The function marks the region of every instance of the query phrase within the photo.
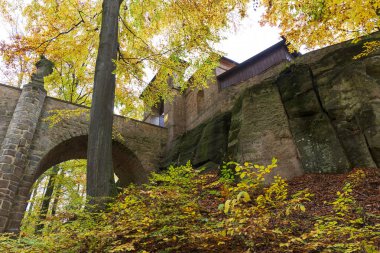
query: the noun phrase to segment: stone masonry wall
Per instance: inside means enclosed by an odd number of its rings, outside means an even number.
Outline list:
[[[22,90],[4,85],[0,85],[0,134],[2,142],[0,158],[0,231],[17,232],[24,214],[32,185],[39,176],[53,165],[72,159],[85,159],[87,155],[88,113],[88,108],[83,107],[60,100],[46,97],[46,92],[41,84],[32,83],[24,86]],[[123,186],[132,182],[137,183],[146,182],[148,174],[159,167],[162,156],[161,151],[165,148],[168,135],[167,129],[115,115],[114,120],[114,132],[115,140],[113,144],[113,153],[114,169],[120,180],[118,185]],[[51,126],[48,117],[52,115],[58,110],[66,115],[55,125]]]
[[[0,90],[1,88],[0,97],[0,146],[3,141],[7,131],[8,127],[17,104],[18,99],[21,93],[21,89],[0,84]]]
[[[237,102],[232,112],[232,120],[229,133],[228,148],[228,157],[233,160],[242,163],[246,161],[251,161],[260,165],[269,164],[273,157],[277,157],[280,166],[273,172],[285,178],[289,178],[303,174],[302,167],[297,156],[297,150],[293,140],[292,135],[289,129],[289,125],[279,92],[273,80],[269,80],[253,86],[245,91]]]
[[[23,216],[29,196],[30,189],[37,178],[50,167],[61,162],[73,159],[86,159],[87,153],[87,139],[89,119],[88,112],[88,108],[83,107],[60,100],[47,97],[44,104],[33,141],[29,156],[29,161],[22,178],[17,195],[13,200],[12,212],[9,216],[7,231],[17,231]],[[118,116],[114,116],[114,127],[116,142],[113,146],[113,158],[115,172],[120,179],[120,185],[122,186],[131,182],[138,183],[146,182],[148,173],[158,168],[162,157],[161,151],[165,147],[167,136],[167,129]],[[57,110],[66,111],[69,116],[72,109],[75,114],[64,118],[54,126],[49,126],[49,120],[46,120]]]
[[[6,135],[3,140],[0,153],[0,231],[4,231],[8,223],[13,202],[17,195],[18,189],[26,167],[34,135],[42,108],[44,100],[46,96],[46,92],[41,85],[32,83],[25,85],[19,98],[10,123],[9,124]]]

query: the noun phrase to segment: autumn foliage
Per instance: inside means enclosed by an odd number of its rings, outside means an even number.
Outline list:
[[[222,31],[237,23],[246,11],[248,0],[196,1],[164,1],[151,0],[147,1],[122,1],[118,19],[119,24],[117,68],[115,72],[117,77],[116,88],[117,105],[124,114],[137,107],[136,100],[149,81],[146,72],[157,73],[156,77],[144,94],[144,101],[151,106],[161,98],[166,99],[172,98],[173,92],[167,82],[168,76],[172,78],[175,85],[183,90],[189,86],[196,87],[206,87],[208,78],[212,77],[219,56],[214,44],[220,41]],[[26,82],[33,69],[33,65],[42,53],[55,63],[55,70],[46,82],[48,91],[50,95],[77,102],[89,103],[88,94],[91,93],[102,18],[102,1],[68,1],[54,0],[32,1],[16,1],[0,0],[0,18],[12,29],[9,40],[0,42],[0,54],[12,75],[16,77],[13,84],[20,85]],[[192,75],[191,85],[185,81]]]
[[[347,1],[343,0],[282,0],[278,1],[274,0],[263,0],[258,2],[265,7],[265,12],[262,18],[262,23],[277,26],[282,30],[282,35],[296,47],[297,49],[304,45],[310,49],[321,47],[360,37],[380,30],[380,2],[369,0],[356,1],[352,0]]]
[[[369,181],[380,178],[377,171],[356,170],[347,176],[342,188],[335,194],[325,193],[334,199],[325,203],[315,198],[312,189],[297,189],[293,180],[291,188],[283,178],[276,177],[268,184],[265,179],[277,165],[275,158],[272,164],[263,166],[246,163],[242,165],[235,163],[227,163],[221,170],[221,176],[217,173],[193,169],[190,165],[169,168],[166,172],[153,174],[149,184],[142,186],[129,186],[104,213],[90,214],[84,210],[73,213],[68,216],[60,216],[50,220],[41,234],[22,233],[17,238],[4,234],[0,238],[0,249],[5,252],[378,252],[380,240],[380,219],[378,212],[366,209],[357,198],[357,189],[370,189]],[[315,201],[319,204],[317,212],[313,205]]]

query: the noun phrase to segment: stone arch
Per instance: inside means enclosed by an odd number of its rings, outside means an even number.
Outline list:
[[[30,190],[34,182],[48,169],[57,164],[74,159],[87,159],[87,135],[80,135],[65,139],[49,149],[45,151],[38,163],[34,166],[29,166],[28,171],[25,173],[14,201],[6,229],[8,232],[16,232],[18,231],[26,209],[28,201],[30,197]],[[140,184],[148,181],[148,172],[144,168],[140,160],[129,148],[115,139],[112,146],[113,150],[113,164],[115,173],[119,179],[118,185],[122,187],[132,183]]]
[[[37,166],[35,175],[34,176],[34,181],[45,171],[53,166],[62,162],[74,159],[87,159],[87,143],[88,135],[80,135],[63,141],[49,150],[41,160]],[[143,183],[147,181],[147,174],[137,156],[127,147],[118,141],[114,140],[112,145],[113,151],[113,161],[115,173],[119,178],[121,186],[125,186],[131,183]]]
[[[32,122],[36,122],[33,134],[26,135],[29,139],[28,145],[21,148],[23,152],[22,163],[18,161],[20,169],[17,176],[11,175],[16,183],[5,189],[13,194],[4,197],[0,202],[6,201],[2,208],[3,212],[0,216],[0,231],[18,232],[30,195],[30,189],[37,178],[48,168],[58,163],[71,159],[87,157],[87,140],[89,125],[88,109],[78,110],[82,107],[52,98],[46,97],[43,104],[39,104],[42,109],[39,118],[33,118]],[[114,115],[114,129],[117,140],[113,142],[114,169],[120,180],[119,185],[124,186],[131,182],[138,183],[145,182],[150,172],[159,167],[161,158],[161,151],[167,141],[167,129],[142,122]],[[51,127],[49,117],[55,110],[74,110],[70,117],[63,117]],[[25,116],[14,116],[16,123]],[[25,141],[19,143],[25,146]],[[20,114],[26,114],[22,110]]]

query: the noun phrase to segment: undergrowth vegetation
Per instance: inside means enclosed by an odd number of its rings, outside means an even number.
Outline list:
[[[195,169],[189,164],[177,167],[171,167],[162,173],[153,173],[149,184],[141,186],[131,185],[123,191],[105,213],[93,213],[83,210],[47,219],[43,230],[38,233],[21,232],[20,235],[4,234],[0,236],[0,252],[379,252],[380,236],[380,220],[378,216],[365,212],[355,199],[352,192],[361,185],[366,176],[364,170],[357,170],[348,177],[343,188],[336,195],[335,200],[325,204],[331,208],[331,212],[318,217],[309,212],[305,204],[313,201],[313,194],[307,189],[289,194],[287,181],[278,176],[271,176],[277,162],[274,158],[271,165],[263,166],[246,163],[242,165],[232,162],[224,164],[219,175],[215,172],[207,172]]]

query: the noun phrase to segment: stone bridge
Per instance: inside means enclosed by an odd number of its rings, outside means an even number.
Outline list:
[[[30,196],[30,190],[33,184],[39,176],[52,166],[71,159],[86,159],[87,153],[87,140],[89,121],[89,112],[88,108],[46,96],[46,92],[41,84],[37,84],[33,81],[20,89],[0,84],[0,141],[1,145],[0,156],[0,232],[9,231],[18,231],[20,224]],[[113,155],[115,174],[119,177],[121,186],[131,182],[140,183],[146,181],[148,173],[158,167],[161,156],[160,152],[163,148],[167,139],[167,129],[115,115],[114,120],[114,134]],[[50,120],[52,115],[61,119],[53,125]]]

